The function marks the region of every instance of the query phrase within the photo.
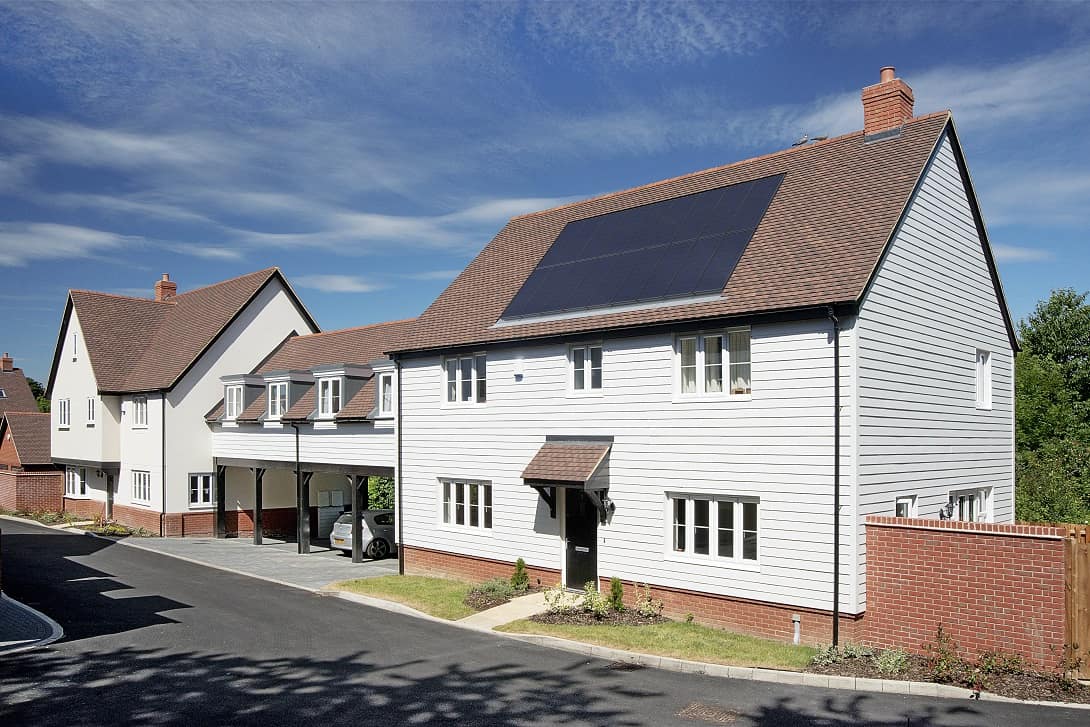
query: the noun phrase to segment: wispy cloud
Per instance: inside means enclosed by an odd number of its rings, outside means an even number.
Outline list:
[[[366,280],[358,276],[338,274],[309,274],[295,277],[294,281],[298,287],[312,289],[328,293],[368,293],[380,290],[387,286]]]
[[[1065,226],[1090,227],[1090,173],[1082,168],[1072,168],[1068,162],[1045,166],[1036,161],[1020,163],[1007,161],[999,164],[990,164],[982,167],[983,174],[978,174],[984,181],[978,184],[983,210],[990,226],[995,227],[1022,224],[1034,224],[1046,227]]]
[[[402,277],[412,280],[426,281],[439,280],[452,280],[459,275],[462,271],[461,269],[451,269],[447,270],[440,270],[422,271],[402,274]]]
[[[1044,249],[1022,246],[1003,244],[992,245],[992,250],[997,260],[1001,262],[1033,262],[1046,261],[1054,259],[1054,254],[1050,251]]]
[[[0,222],[0,266],[23,266],[33,261],[91,257],[109,251],[118,249],[135,240],[113,233],[84,227],[47,223]]]

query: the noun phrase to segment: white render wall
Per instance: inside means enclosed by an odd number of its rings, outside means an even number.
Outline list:
[[[122,459],[115,503],[162,513],[162,455],[163,447],[162,428],[164,409],[163,396],[157,393],[147,394],[147,426],[139,428],[133,427],[134,396],[127,394],[121,397],[121,417],[120,432]],[[151,491],[151,503],[135,502],[133,496],[133,471],[146,471],[150,473]]]
[[[919,516],[934,518],[952,490],[992,486],[994,522],[1013,522],[1013,355],[998,300],[949,138],[943,141],[861,307],[859,329],[859,447],[858,470],[860,514],[893,514],[896,496],[917,494]],[[975,358],[978,347],[992,352],[993,406],[989,411],[975,408]],[[860,537],[860,586],[864,587],[865,543]]]
[[[826,609],[831,608],[832,496],[832,325],[826,320],[757,325],[752,328],[752,398],[679,401],[675,395],[674,336],[665,334],[635,338],[603,339],[603,392],[596,396],[569,395],[567,345],[550,345],[488,351],[488,402],[483,407],[445,404],[439,357],[402,362],[402,465],[404,536],[406,545],[511,561],[521,556],[534,565],[561,569],[564,551],[557,522],[519,475],[548,435],[613,435],[609,493],[617,508],[610,524],[599,528],[599,575],[764,601]],[[680,559],[667,549],[666,492],[760,497],[759,566]],[[441,525],[439,478],[467,478],[493,483],[494,525],[492,532]],[[852,321],[846,321],[842,342],[843,429],[842,436],[842,488],[850,494],[853,348]],[[850,497],[845,496],[841,607],[852,611],[855,544]]]
[[[293,331],[302,334],[314,332],[282,284],[276,279],[264,288],[168,395],[167,448],[167,512],[180,512],[188,510],[188,480],[190,473],[214,473],[211,435],[204,417],[224,395],[220,376],[251,371]]]
[[[63,333],[61,354],[51,393],[51,451],[53,458],[100,462],[120,461],[119,431],[119,401],[117,396],[100,397],[96,380],[86,348],[78,317],[73,309],[66,329]],[[70,426],[66,429],[59,428],[59,401],[68,398],[71,403]],[[87,419],[87,398],[94,398],[96,402],[95,425],[89,427]],[[77,340],[73,344],[73,333]]]

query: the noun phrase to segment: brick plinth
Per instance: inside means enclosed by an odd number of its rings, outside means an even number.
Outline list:
[[[161,513],[155,510],[132,506],[123,505],[115,503],[113,507],[113,518],[115,522],[136,529],[142,529],[154,535],[161,535]]]
[[[1065,643],[1065,546],[1063,529],[1043,526],[1002,525],[871,516],[866,522],[867,562],[867,608],[862,640],[879,647],[898,647],[921,654],[925,643],[934,642],[939,625],[958,643],[965,657],[974,658],[986,649],[1016,653],[1043,667],[1055,667]]]
[[[167,513],[164,517],[164,535],[168,537],[177,536],[213,536],[215,532],[215,510],[204,511]],[[296,510],[291,508],[262,509],[263,519],[263,533],[272,536],[285,536],[294,537],[296,530]],[[227,510],[226,515],[227,536],[253,536],[253,509],[249,510]]]
[[[510,578],[514,571],[515,563],[450,553],[423,548],[407,546],[402,548],[404,555],[405,573],[409,575],[419,575],[449,577],[474,582],[481,582],[494,578]],[[561,572],[557,570],[527,565],[531,585],[551,586],[559,582]]]
[[[0,471],[0,508],[21,512],[59,512],[63,506],[64,475],[61,471]]]
[[[88,499],[63,497],[63,512],[88,520],[105,517],[105,502]]]

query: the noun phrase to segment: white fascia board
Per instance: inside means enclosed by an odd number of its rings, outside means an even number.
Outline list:
[[[372,371],[371,367],[365,365],[351,364],[330,364],[312,368],[311,373],[317,378],[341,377],[366,378],[370,376]]]
[[[233,374],[220,377],[220,381],[225,385],[234,385],[261,386],[264,382],[263,378],[259,375],[247,374]]]
[[[289,382],[313,383],[314,379],[314,375],[308,370],[288,370],[280,371],[268,372],[261,377],[264,383]]]

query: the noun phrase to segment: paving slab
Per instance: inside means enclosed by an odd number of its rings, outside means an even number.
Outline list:
[[[474,628],[489,631],[498,626],[531,616],[545,610],[544,591],[515,598],[508,602],[499,606],[479,612],[462,619],[458,623]]]

